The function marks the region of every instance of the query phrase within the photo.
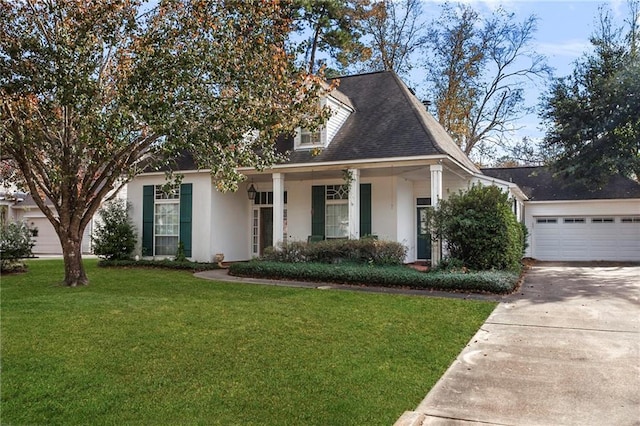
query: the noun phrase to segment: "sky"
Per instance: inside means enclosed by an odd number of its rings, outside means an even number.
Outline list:
[[[589,37],[595,31],[600,6],[605,6],[611,9],[615,24],[622,24],[627,17],[628,12],[626,0],[588,0],[574,1],[552,0],[463,0],[481,14],[488,13],[501,5],[507,12],[514,12],[516,21],[521,22],[530,15],[535,15],[538,19],[538,25],[533,44],[536,52],[547,57],[548,63],[553,69],[554,77],[561,77],[571,74],[575,62],[590,49]],[[536,114],[530,114],[519,121],[521,128],[512,135],[513,140],[521,140],[525,135],[538,141],[545,133],[540,127],[540,120]],[[526,101],[528,105],[538,105],[540,94],[548,88],[548,82],[541,82],[538,87],[530,86],[526,93]],[[423,0],[423,14],[437,18],[442,1],[432,0]]]

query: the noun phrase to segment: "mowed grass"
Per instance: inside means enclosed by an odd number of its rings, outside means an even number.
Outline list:
[[[496,305],[486,302],[224,283],[197,279],[187,272],[158,270],[97,268],[95,260],[86,261],[90,285],[79,289],[60,286],[63,272],[61,260],[30,260],[28,273],[1,278],[1,348],[2,374],[0,422],[4,425],[70,425],[79,424],[176,425],[209,424],[238,425],[388,425],[420,402]]]

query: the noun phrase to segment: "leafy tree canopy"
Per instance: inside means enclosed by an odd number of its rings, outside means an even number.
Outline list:
[[[637,24],[640,17],[639,1],[631,1],[630,9],[629,31],[624,35],[624,28],[614,28],[609,11],[602,10],[598,29],[591,39],[593,50],[576,63],[574,71],[570,76],[556,80],[543,102],[541,115],[548,128],[544,141],[544,147],[551,155],[556,173],[581,181],[595,188],[599,187],[615,174],[621,174],[637,180],[640,176],[640,60],[637,43]]]
[[[81,234],[106,195],[141,169],[141,160],[165,159],[181,150],[190,150],[201,168],[210,169],[220,190],[234,189],[241,178],[235,167],[267,167],[279,159],[274,149],[275,136],[292,131],[296,126],[314,127],[322,117],[317,100],[324,87],[320,78],[297,69],[285,43],[293,27],[291,11],[276,0],[228,1],[162,0],[151,5],[139,0],[88,1],[84,0],[18,1],[0,0],[0,138],[2,157],[13,165],[22,181],[58,233],[65,258],[65,282],[71,286],[88,282],[80,260]]]

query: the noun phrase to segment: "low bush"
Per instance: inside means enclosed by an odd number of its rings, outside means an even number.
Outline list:
[[[389,287],[398,287],[469,292],[487,292],[501,294],[512,292],[516,287],[519,277],[518,273],[509,271],[450,272],[438,271],[425,273],[403,266],[392,266],[378,267],[349,263],[335,264],[313,263],[287,263],[255,260],[248,262],[231,264],[229,271],[231,275],[249,277],[256,277],[274,279],[287,279],[304,281],[327,282],[358,285],[367,285]]]
[[[406,254],[406,248],[400,243],[389,241],[381,241],[371,238],[365,238],[357,240],[326,240],[315,243],[295,242],[285,243],[274,249],[272,248],[267,249],[262,259],[269,261],[293,263],[305,262],[338,263],[344,262],[379,265],[402,265]]]
[[[103,267],[134,267],[157,268],[165,269],[186,270],[194,271],[195,272],[208,270],[219,269],[219,266],[215,263],[185,261],[165,260],[148,260],[144,259],[138,260],[131,260],[127,259],[121,260],[113,260],[103,259],[98,262],[98,266]]]
[[[524,245],[526,241],[525,231],[512,212],[512,202],[509,198],[509,194],[494,186],[484,186],[477,184],[465,191],[450,195],[448,199],[442,200],[437,208],[430,216],[432,234],[444,241],[452,257],[461,260],[468,268],[476,270],[490,270],[494,269],[518,271],[524,252]]]
[[[125,201],[113,200],[102,207],[99,211],[102,222],[97,225],[93,238],[93,252],[101,258],[111,260],[122,260],[129,259],[135,247],[136,241],[136,235],[135,228],[128,215],[128,211],[130,207]]]
[[[32,230],[24,223],[20,222],[18,223],[12,222],[4,226],[0,226],[0,272],[18,272],[26,270],[26,266],[21,259],[33,256],[32,251],[34,244],[32,236]]]

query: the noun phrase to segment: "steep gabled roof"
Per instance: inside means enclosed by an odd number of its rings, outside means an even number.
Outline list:
[[[599,189],[593,191],[583,184],[567,180],[553,174],[547,167],[515,167],[513,168],[487,168],[480,170],[486,175],[517,184],[528,197],[532,201],[586,200],[609,199],[623,199],[640,198],[640,184],[632,180],[619,175],[612,177],[606,185]]]
[[[354,110],[348,117],[327,148],[318,153],[307,150],[294,151],[294,137],[282,137],[275,143],[279,152],[290,152],[288,164],[300,164],[385,159],[442,155],[449,155],[469,171],[479,173],[478,169],[455,143],[443,128],[393,71],[384,71],[343,77],[339,78],[339,87],[330,95]],[[175,159],[174,170],[193,170],[197,168],[191,155],[183,153]]]
[[[449,155],[472,171],[479,171],[476,167],[459,148],[436,120],[427,112],[425,107],[409,90],[394,72],[387,71],[341,77],[339,81],[338,91],[348,97],[355,111],[349,117],[327,148],[318,155],[312,155],[310,151],[293,151],[293,140],[289,139],[279,141],[279,150],[291,151],[289,163],[311,163],[330,162],[437,155]]]

